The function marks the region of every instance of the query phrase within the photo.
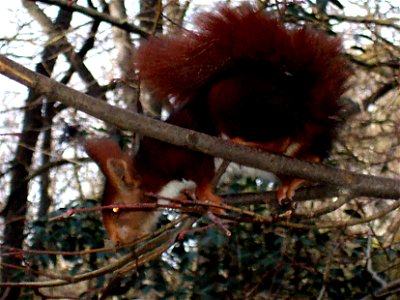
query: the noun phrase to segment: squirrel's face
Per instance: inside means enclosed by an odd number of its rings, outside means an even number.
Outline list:
[[[106,183],[102,201],[103,206],[116,205],[116,207],[108,209],[102,211],[104,224],[111,240],[115,243],[128,243],[151,231],[157,219],[157,213],[153,204],[156,202],[156,199],[145,195],[141,188],[141,182],[135,175],[134,167],[130,164],[131,162],[124,159],[112,158],[106,161],[107,174]]]
[[[103,211],[103,223],[112,242],[118,244],[123,244],[131,242],[150,232],[153,228],[157,220],[158,213],[154,210],[135,211],[128,208],[119,208],[117,209],[112,209]],[[130,203],[124,203],[126,199],[121,199],[121,201],[116,200],[113,204],[118,205],[130,205]]]
[[[112,242],[117,243],[128,243],[133,241],[139,237],[150,232],[157,220],[157,213],[152,203],[156,203],[156,199],[145,195],[141,187],[141,180],[136,171],[132,159],[128,153],[122,151],[118,144],[111,139],[103,138],[85,140],[83,144],[86,152],[97,163],[105,177],[106,181],[102,199],[102,207],[115,205],[115,207],[109,208],[105,207],[102,211],[104,225]]]

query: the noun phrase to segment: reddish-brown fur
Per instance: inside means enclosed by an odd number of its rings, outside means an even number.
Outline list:
[[[131,157],[126,153],[122,151],[117,143],[110,139],[91,139],[84,141],[85,150],[88,154],[99,166],[106,178],[102,201],[103,206],[115,204],[127,205],[134,204],[155,202],[155,199],[146,196],[141,186],[141,180],[134,167]],[[116,243],[126,243],[132,241],[137,238],[145,232],[151,230],[157,219],[157,215],[155,211],[132,211],[120,209],[122,210],[102,210],[103,222],[111,240]]]
[[[197,130],[217,135],[222,133],[232,138],[266,150],[314,161],[318,161],[327,156],[339,122],[341,105],[339,99],[345,89],[345,83],[350,73],[348,62],[342,55],[341,40],[327,35],[308,26],[298,27],[288,27],[275,17],[256,10],[249,6],[233,9],[228,6],[220,6],[217,11],[199,14],[195,20],[197,31],[193,32],[182,30],[179,34],[168,37],[153,37],[139,49],[137,63],[140,77],[147,87],[163,102],[173,97],[177,109],[172,115],[172,119],[181,113],[182,105],[188,115],[189,103],[193,108],[191,114],[204,119],[215,128],[197,128]],[[191,123],[187,122],[181,126],[190,128]],[[191,163],[192,169],[197,167]]]
[[[275,17],[248,6],[235,9],[228,6],[220,6],[217,11],[199,14],[195,20],[197,31],[182,30],[174,36],[153,37],[139,48],[135,65],[143,82],[161,102],[174,99],[175,110],[166,122],[217,136],[225,133],[231,139],[274,152],[318,162],[327,155],[339,121],[340,102],[339,98],[345,90],[345,82],[350,73],[348,63],[342,55],[341,41],[309,27],[288,27]],[[190,179],[197,183],[197,197],[203,200],[220,201],[211,192],[210,183],[214,174],[213,158],[201,153],[195,152],[144,137],[138,154],[130,164],[138,182],[138,188],[142,191],[158,192],[169,181],[175,179]],[[279,197],[291,196],[301,181],[297,181],[293,186],[285,189]],[[99,162],[100,156],[107,155],[104,151],[92,157]],[[108,178],[107,171],[100,161],[100,166]],[[133,202],[143,201],[133,198]],[[131,220],[135,224],[141,221]]]

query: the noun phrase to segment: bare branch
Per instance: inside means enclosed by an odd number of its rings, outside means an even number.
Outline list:
[[[336,185],[352,191],[354,194],[382,198],[396,199],[400,198],[400,181],[393,179],[375,176],[362,175],[357,173],[339,170],[318,164],[298,160],[273,154],[190,130],[181,128],[115,107],[65,86],[53,80],[32,71],[0,55],[0,73],[27,86],[36,92],[45,95],[51,99],[57,99],[66,105],[71,106],[86,113],[123,129],[135,132],[169,143],[185,147],[214,156],[237,162],[241,164],[272,172],[309,180],[315,182],[321,182]]]
[[[68,11],[75,11],[85,15],[91,17],[96,20],[99,20],[105,22],[122,29],[128,31],[128,32],[137,34],[143,37],[147,37],[148,33],[133,25],[128,23],[126,19],[120,20],[114,18],[107,14],[98,12],[97,10],[91,8],[87,8],[76,4],[71,1],[65,0],[33,0],[31,1],[46,3],[46,4],[55,5]]]
[[[329,19],[334,19],[339,21],[343,21],[351,23],[368,24],[373,24],[393,28],[397,30],[400,30],[400,26],[395,23],[400,22],[400,18],[396,18],[376,19],[369,17],[357,17],[353,16],[337,15],[328,15]]]

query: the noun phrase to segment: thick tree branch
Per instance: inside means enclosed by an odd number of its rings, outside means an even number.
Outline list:
[[[388,178],[356,174],[356,173],[339,170],[318,164],[301,161],[268,153],[204,134],[181,128],[112,106],[94,98],[90,97],[34,72],[10,60],[4,56],[0,54],[0,73],[27,86],[37,93],[45,95],[51,99],[57,99],[61,102],[123,129],[133,131],[169,143],[182,146],[214,156],[237,162],[241,164],[281,174],[302,178],[316,182],[321,182],[339,186],[352,191],[354,194],[373,197],[396,199],[400,198],[400,181]]]

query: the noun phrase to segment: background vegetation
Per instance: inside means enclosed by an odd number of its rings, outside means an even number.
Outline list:
[[[226,203],[237,209],[229,212],[230,220],[214,220],[197,212],[183,216],[173,209],[164,210],[156,232],[127,247],[115,248],[107,241],[98,210],[102,179],[95,165],[88,160],[79,146],[79,137],[97,135],[121,136],[134,149],[137,138],[132,131],[122,131],[113,125],[123,124],[105,110],[105,118],[95,118],[81,112],[79,104],[71,105],[65,100],[72,92],[52,94],[52,89],[25,88],[5,77],[1,78],[0,145],[1,245],[1,299],[158,299],[398,299],[400,288],[400,99],[399,89],[400,51],[400,1],[394,0],[354,1],[348,0],[254,1],[260,8],[281,14],[287,22],[299,24],[306,22],[331,34],[343,36],[346,52],[354,67],[346,102],[348,118],[327,164],[341,170],[328,184],[307,188],[296,195],[294,208],[276,206],[273,192],[266,191],[275,184],[264,179],[227,174],[218,185],[218,191],[226,196]],[[191,28],[191,17],[197,10],[212,9],[212,1],[100,0],[33,0],[3,2],[1,9],[0,49],[2,55],[80,92],[116,106],[159,118],[162,110],[145,91],[140,92],[132,70],[131,61],[140,42],[151,34],[173,34],[178,27]],[[338,184],[341,178],[355,179],[354,184]],[[7,62],[0,60],[0,72],[5,73]],[[348,171],[371,177],[349,177]],[[325,170],[317,169],[315,176],[322,176]],[[17,67],[12,67],[11,73],[17,73]],[[231,1],[236,5],[242,1]]]

